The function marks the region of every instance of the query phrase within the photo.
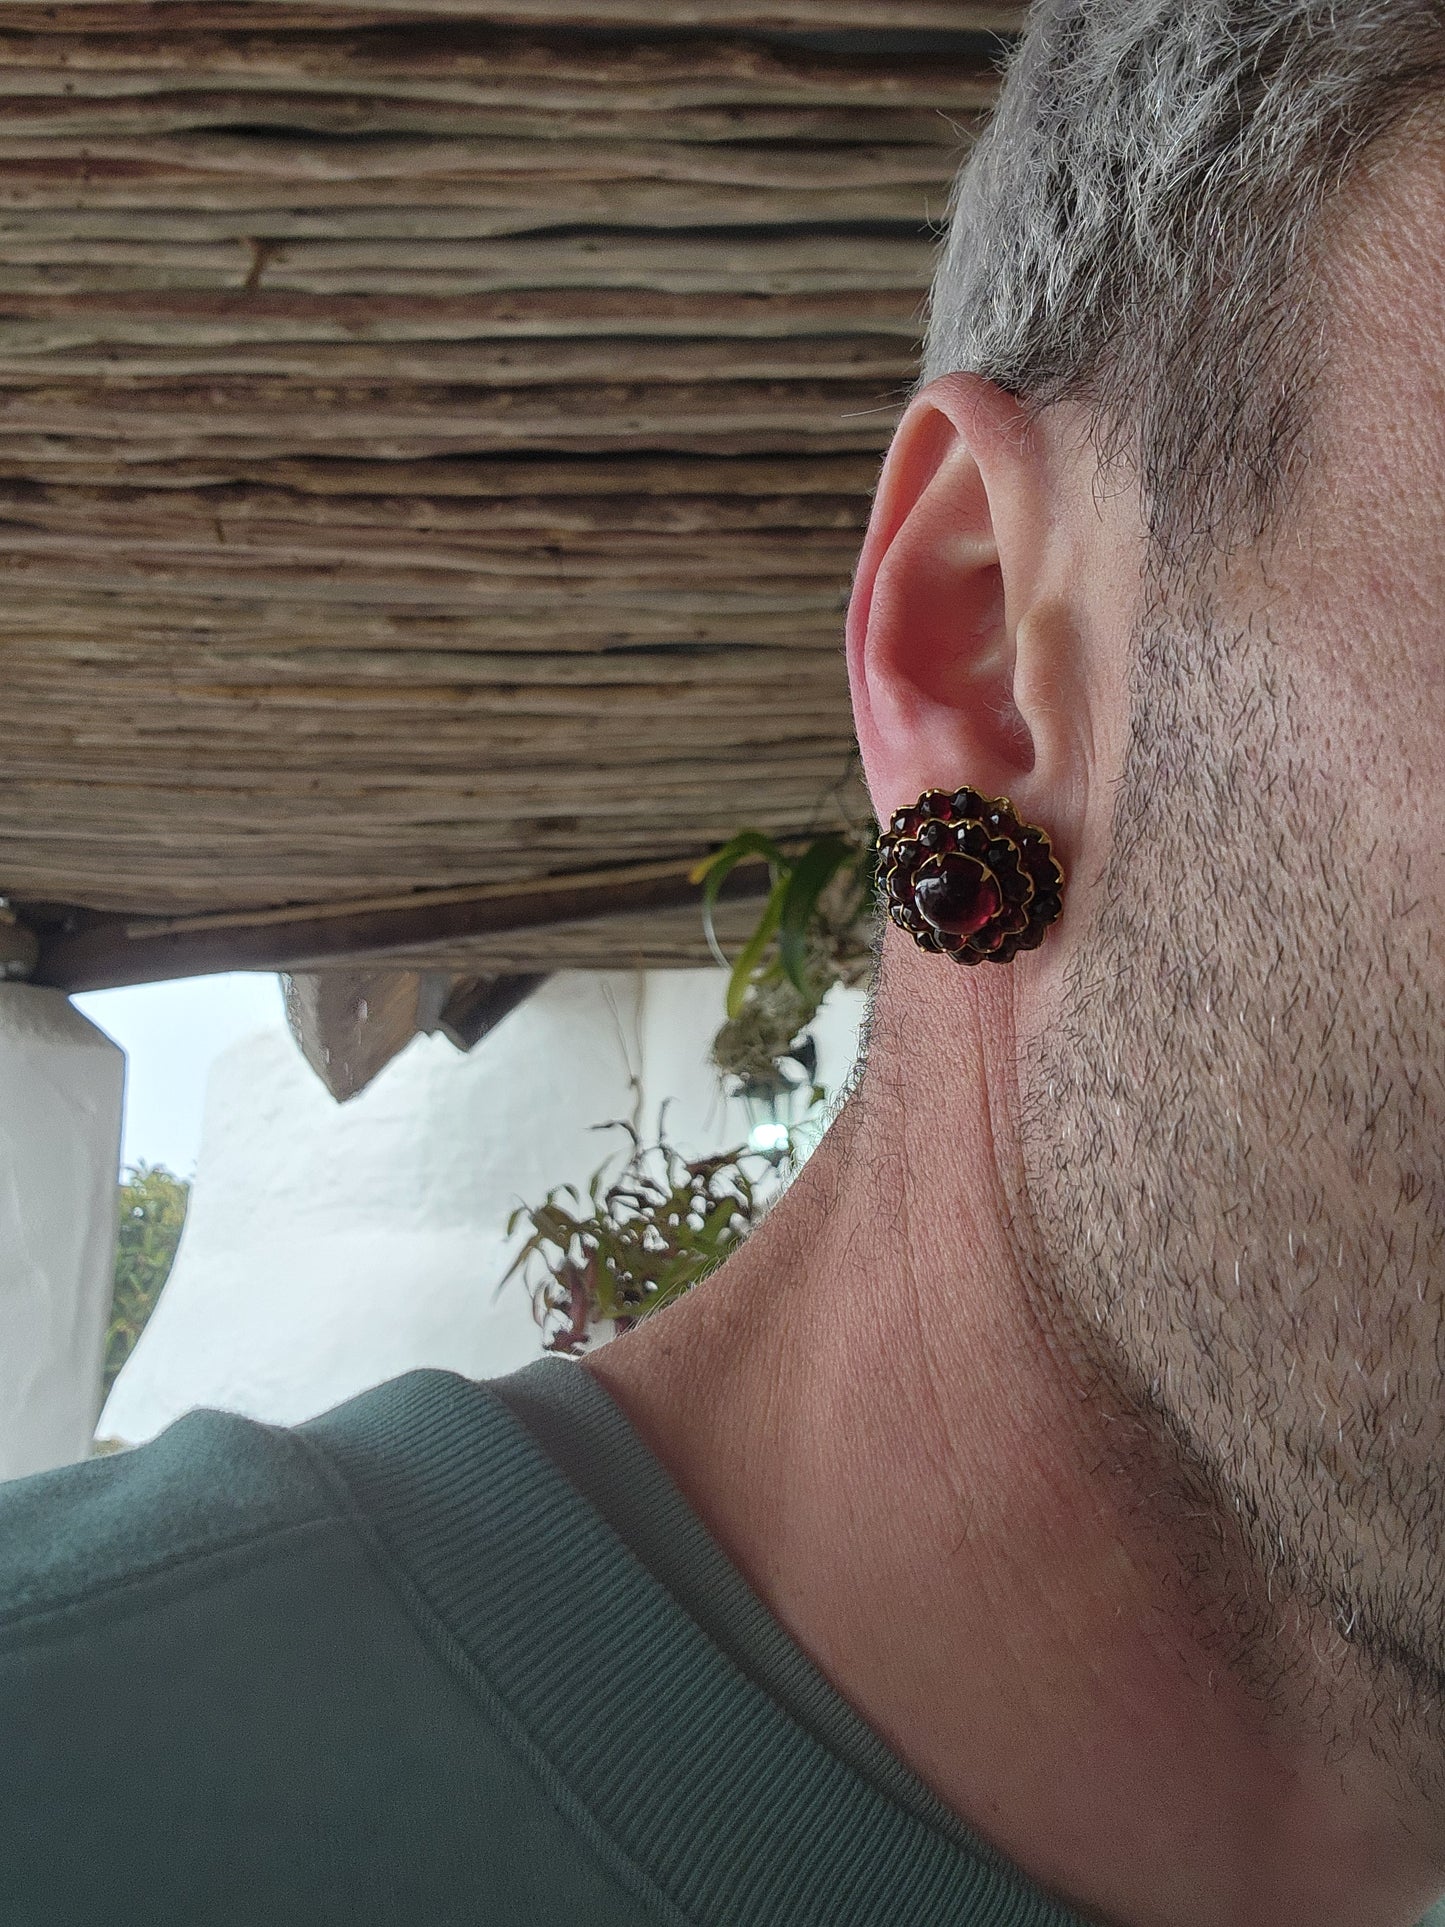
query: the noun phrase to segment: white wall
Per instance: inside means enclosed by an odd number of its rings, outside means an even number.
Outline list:
[[[61,992],[0,982],[0,1480],[37,1472],[87,1456],[98,1404],[103,1352],[112,1294],[125,1060],[122,1051],[72,1007]]]
[[[291,1424],[418,1364],[442,1366],[476,1377],[500,1375],[539,1355],[542,1341],[525,1287],[515,1278],[497,1299],[495,1288],[512,1257],[505,1222],[518,1202],[536,1203],[559,1182],[584,1183],[624,1137],[590,1128],[632,1112],[631,1072],[643,1083],[642,1134],[652,1135],[660,1097],[671,1095],[668,1135],[685,1150],[702,1152],[745,1140],[750,1122],[741,1105],[723,1100],[706,1053],[723,1015],[724,972],[558,973],[465,1057],[440,1038],[418,1038],[358,1097],[338,1107],[320,1086],[280,1022],[225,1051],[211,1073],[191,1212],[169,1284],[102,1414],[98,1435],[139,1442],[197,1403]],[[861,999],[844,994],[825,1016],[824,1077],[840,1083],[849,1066]]]
[[[71,1003],[126,1052],[127,1067],[121,1165],[160,1164],[182,1179],[193,1177],[197,1160],[205,1086],[212,1060],[232,1042],[278,1020],[283,1007],[280,979],[275,974],[237,972],[127,986],[73,995]]]

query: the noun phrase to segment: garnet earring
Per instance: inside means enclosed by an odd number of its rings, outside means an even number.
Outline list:
[[[925,950],[949,954],[959,963],[1008,962],[1020,951],[1038,947],[1048,927],[1061,915],[1064,875],[1044,829],[1021,823],[1008,798],[988,799],[969,787],[952,792],[929,790],[913,806],[897,811],[878,840],[878,876],[891,919]]]

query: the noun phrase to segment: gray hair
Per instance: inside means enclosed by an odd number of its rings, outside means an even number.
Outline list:
[[[1445,2],[1435,0],[1037,0],[1010,63],[998,113],[962,169],[933,290],[924,380],[955,370],[978,371],[1021,400],[1029,420],[1061,400],[1085,403],[1103,468],[1125,456],[1137,474],[1155,569],[1188,570],[1211,552],[1258,541],[1277,527],[1308,423],[1308,397],[1321,368],[1321,318],[1311,306],[1309,268],[1321,210],[1375,141],[1420,109],[1434,109],[1445,81]]]

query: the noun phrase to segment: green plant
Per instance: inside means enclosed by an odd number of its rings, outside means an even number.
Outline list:
[[[140,1163],[128,1168],[120,1185],[120,1219],[112,1305],[104,1358],[103,1392],[107,1394],[149,1319],[170,1272],[186,1217],[191,1189],[189,1182],[176,1177],[163,1166]]]
[[[730,968],[725,1021],[714,1042],[713,1062],[749,1095],[795,1090],[801,1079],[786,1068],[790,1062],[811,1079],[813,1052],[807,1029],[834,985],[866,983],[870,971],[875,920],[876,826],[821,835],[796,854],[785,851],[774,839],[756,830],[743,831],[693,870],[693,881],[703,883],[703,921],[714,956]],[[771,889],[756,927],[735,960],[729,960],[718,945],[712,914],[723,882],[740,863],[761,858],[768,863]]]
[[[663,1106],[656,1143],[645,1146],[633,1124],[619,1120],[593,1128],[624,1130],[632,1146],[624,1166],[609,1180],[610,1158],[593,1174],[585,1196],[570,1184],[555,1187],[542,1205],[519,1207],[508,1222],[509,1237],[526,1220],[532,1231],[497,1288],[498,1292],[519,1272],[531,1272],[534,1315],[544,1331],[544,1349],[573,1354],[585,1350],[591,1325],[613,1319],[619,1331],[676,1299],[724,1262],[758,1221],[767,1203],[766,1181],[776,1170],[769,1160],[740,1146],[705,1158],[688,1159],[666,1139]],[[761,1167],[758,1177],[748,1175],[747,1162]]]

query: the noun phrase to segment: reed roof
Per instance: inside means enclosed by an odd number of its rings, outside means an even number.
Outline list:
[[[994,100],[998,52],[1022,7],[937,0],[398,0],[386,6],[51,1],[7,6],[0,39],[0,631],[8,719],[0,755],[0,888],[42,936],[41,979],[73,986],[216,968],[394,964],[476,980],[574,965],[705,961],[688,866],[745,824],[798,838],[861,813],[841,646],[842,613],[879,460],[911,382],[933,242],[957,162]]]

